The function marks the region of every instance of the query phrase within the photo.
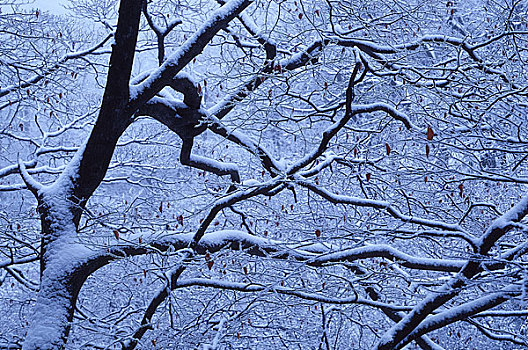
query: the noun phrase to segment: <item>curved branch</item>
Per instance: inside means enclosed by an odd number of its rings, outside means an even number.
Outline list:
[[[505,290],[485,296],[480,298],[452,308],[427,318],[406,337],[397,344],[393,349],[400,349],[417,337],[455,322],[460,321],[501,304],[515,296],[520,294],[517,287],[512,289],[510,285],[510,290]]]
[[[192,247],[196,254],[214,253],[224,249],[243,250],[246,254],[280,260],[294,260],[315,267],[322,267],[329,263],[348,262],[372,258],[380,258],[397,259],[400,264],[409,268],[422,270],[448,272],[458,271],[465,261],[460,260],[449,260],[422,258],[409,255],[387,245],[378,245],[347,249],[336,252],[330,252],[328,248],[320,244],[308,243],[291,243],[273,240],[252,235],[242,231],[232,230],[224,230],[207,233]],[[97,269],[116,259],[171,250],[180,250],[190,248],[195,240],[196,234],[192,233],[176,234],[156,239],[148,240],[146,236],[141,236],[145,244],[122,244],[111,247],[88,258],[83,264],[89,266],[93,266]],[[134,236],[127,239],[132,242],[137,240]]]
[[[19,156],[18,161],[18,167],[22,178],[27,187],[35,196],[36,197],[38,197],[38,192],[43,188],[42,184],[37,181],[29,174],[25,165]]]
[[[528,343],[527,342],[520,339],[518,339],[516,334],[500,334],[494,333],[485,327],[483,326],[471,319],[467,320],[467,322],[471,324],[477,328],[482,334],[490,339],[498,341],[506,341],[511,342],[518,345],[524,346],[525,348],[528,347]]]
[[[395,260],[401,265],[408,268],[414,269],[434,271],[453,272],[458,272],[464,265],[466,261],[460,260],[438,259],[421,258],[412,256],[402,252],[388,245],[381,244],[349,249],[323,255],[312,260],[309,265],[317,266],[334,262],[354,261],[360,259],[364,259],[376,257],[382,257],[391,260]]]
[[[186,104],[179,102],[159,97],[154,97],[146,103],[137,111],[136,115],[142,115],[151,117],[168,127],[172,131],[176,133],[182,140],[186,140],[191,139],[203,132],[206,127],[200,125],[204,115],[202,110],[190,108]]]
[[[164,87],[168,85],[172,80],[191,60],[202,52],[205,47],[219,31],[227,26],[229,22],[251,4],[251,0],[231,0],[223,6],[212,13],[209,20],[205,22],[203,26],[195,32],[195,34],[185,41],[178,50],[166,59],[160,67],[152,72],[142,83],[137,86],[135,96],[133,96],[129,104],[129,108],[132,113],[145,103],[155,96]]]
[[[296,183],[311,190],[313,192],[335,204],[347,204],[364,207],[368,207],[386,211],[391,216],[404,222],[452,231],[465,232],[459,224],[450,224],[438,221],[405,215],[392,206],[389,202],[341,195],[336,195],[301,178],[296,178]],[[465,234],[467,241],[472,241],[475,246],[478,245],[475,239]]]
[[[63,67],[65,63],[71,60],[83,57],[93,53],[98,49],[105,45],[114,35],[114,33],[109,33],[105,38],[95,45],[83,51],[74,52],[66,55],[62,58],[50,68],[49,68],[40,74],[38,74],[17,85],[13,85],[0,89],[0,97],[6,96],[10,93],[18,90],[27,88],[37,83],[54,72],[58,70]]]
[[[279,162],[265,148],[254,141],[251,138],[236,130],[228,130],[217,117],[209,116],[206,123],[209,130],[237,144],[256,156],[260,159],[263,167],[273,175],[277,175],[281,169]]]
[[[394,305],[362,298],[356,295],[348,298],[339,298],[318,293],[300,291],[296,289],[289,288],[272,285],[264,285],[253,283],[250,284],[200,278],[190,278],[192,279],[178,280],[173,289],[184,288],[194,286],[210,287],[227,290],[232,290],[242,292],[259,292],[266,291],[272,293],[276,293],[298,297],[302,299],[330,304],[342,305],[351,304],[356,304],[369,306],[381,309],[389,309],[395,312],[400,311],[407,311],[411,307]]]
[[[169,284],[159,289],[156,294],[151,300],[147,308],[141,321],[140,326],[134,333],[131,339],[125,342],[122,347],[122,350],[132,350],[136,347],[143,336],[148,330],[153,329],[151,324],[151,320],[155,313],[158,307],[163,303],[170,293],[174,288],[179,277],[185,268],[183,265],[181,265],[169,273],[170,277]]]
[[[293,164],[286,172],[288,175],[292,175],[304,167],[311,163],[327,150],[327,147],[332,138],[348,123],[352,116],[362,113],[381,111],[385,112],[395,119],[403,123],[407,129],[418,129],[410,121],[407,116],[388,104],[382,103],[376,103],[365,105],[351,105],[353,94],[353,77],[352,75],[347,90],[347,104],[345,116],[327,128],[322,134],[322,138],[317,148]]]
[[[180,157],[180,161],[183,165],[187,165],[199,169],[213,173],[219,176],[230,175],[232,181],[239,183],[240,181],[240,177],[237,165],[233,163],[222,162],[212,159],[191,154],[193,143],[193,139],[183,139]]]
[[[191,108],[195,109],[199,109],[201,104],[201,98],[198,87],[192,79],[188,76],[184,74],[178,74],[170,81],[168,85],[175,90],[183,94],[184,98],[183,102]]]
[[[430,314],[450,300],[458,294],[463,286],[476,275],[482,271],[484,263],[481,257],[487,255],[489,251],[497,241],[507,233],[513,227],[512,223],[518,222],[528,214],[528,196],[526,196],[500,217],[495,220],[477,242],[477,254],[468,261],[460,272],[438,290],[431,293],[408,313],[405,318],[385,333],[376,348],[386,350],[392,349],[416,329]]]

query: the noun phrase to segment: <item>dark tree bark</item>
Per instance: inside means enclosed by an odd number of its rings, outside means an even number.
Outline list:
[[[119,138],[124,131],[131,122],[131,117],[135,111],[129,105],[129,85],[138,33],[141,10],[142,0],[121,0],[117,30],[115,34],[115,44],[113,45],[106,86],[101,107],[98,118],[85,147],[78,171],[78,179],[75,183],[73,194],[82,207],[91,195],[100,184],[105,175]],[[80,216],[80,210],[76,214],[77,223]]]
[[[223,10],[213,13],[212,18],[196,36],[185,43],[177,55],[167,60],[152,77],[148,78],[140,92],[130,97],[130,80],[144,0],[121,0],[117,28],[111,54],[107,80],[99,115],[87,141],[79,150],[53,185],[44,187],[31,178],[19,160],[19,167],[24,181],[37,198],[42,230],[41,261],[41,283],[32,321],[22,349],[26,350],[63,349],[67,341],[78,295],[86,278],[104,264],[90,264],[93,252],[77,241],[77,230],[83,210],[88,200],[104,179],[119,138],[131,123],[136,112],[144,105],[152,99],[164,86],[171,86],[177,90],[189,90],[184,101],[189,108],[179,112],[169,111],[161,119],[170,124],[176,117],[182,121],[180,126],[174,130],[183,140],[190,140],[205,129],[194,130],[200,116],[196,113],[201,103],[199,94],[192,92],[192,82],[177,77],[177,73],[199,54],[220,29],[225,28],[227,24],[249,5],[251,1],[234,1],[226,5]]]
[[[106,87],[100,112],[96,123],[85,146],[80,148],[66,169],[52,186],[33,189],[37,197],[42,229],[41,262],[41,284],[30,329],[23,345],[24,350],[63,349],[67,341],[78,295],[84,282],[92,271],[81,263],[86,253],[82,246],[74,242],[83,208],[89,198],[104,178],[119,138],[131,121],[132,110],[128,108],[129,94],[129,84],[139,26],[142,0],[121,0],[118,25],[112,50]]]

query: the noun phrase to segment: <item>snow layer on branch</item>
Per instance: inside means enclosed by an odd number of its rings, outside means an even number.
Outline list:
[[[160,97],[156,96],[150,99],[149,103],[158,103],[163,105],[175,111],[179,109],[187,109],[188,107],[186,104],[181,101],[168,97],[166,93],[163,97]],[[177,118],[181,118],[182,117],[177,114],[176,116]]]
[[[291,242],[284,242],[261,237],[249,234],[243,231],[235,230],[221,230],[207,233],[203,236],[199,243],[199,248],[214,250],[235,242],[245,243],[254,246],[263,248],[268,247],[283,248],[287,250],[299,250],[300,254],[328,252],[328,248],[321,244],[315,243],[304,244]],[[184,234],[172,234],[169,236],[154,238],[151,242],[155,244],[164,242],[180,246],[189,246],[194,237],[194,233],[186,233]]]
[[[162,75],[168,72],[175,74],[179,72],[183,66],[181,61],[190,50],[198,44],[203,35],[214,28],[215,24],[227,18],[234,13],[238,12],[240,8],[243,8],[248,2],[248,0],[231,0],[215,11],[212,14],[193,35],[182,44],[178,50],[169,56],[159,68],[154,71],[141,83],[137,85],[132,89],[131,94],[136,98],[141,95],[147,90],[160,81]]]
[[[409,341],[408,339],[413,337],[414,335],[437,329],[450,323],[466,319],[466,318],[493,307],[509,299],[518,293],[518,286],[511,285],[500,292],[490,294],[472,301],[462,304],[427,318],[406,338],[402,342],[404,343]]]
[[[246,13],[241,13],[239,17],[248,28],[253,32],[256,37],[272,45],[277,46],[277,44],[269,35],[265,35],[255,22],[252,17],[245,14]]]
[[[193,154],[191,156],[191,160],[201,163],[205,165],[210,168],[219,169],[226,172],[231,172],[238,171],[238,167],[237,164],[228,162],[223,162],[219,161],[209,158]]]
[[[0,169],[0,178],[11,174],[16,173],[19,168],[19,164],[13,164]],[[33,160],[26,162],[24,162],[24,166],[27,168],[31,168],[36,166],[37,162],[35,158]]]
[[[380,244],[378,245],[373,245],[357,248],[349,249],[334,253],[326,254],[314,260],[314,264],[320,261],[327,262],[353,260],[375,257],[383,257],[396,260],[406,267],[428,270],[443,271],[448,271],[455,272],[461,269],[466,262],[462,260],[436,259],[415,257],[402,252],[388,245]]]
[[[491,247],[505,232],[512,223],[518,222],[525,217],[528,213],[528,196],[526,196],[522,199],[508,211],[498,218],[489,226],[487,230],[478,241],[477,243],[480,248],[482,252],[487,252]]]

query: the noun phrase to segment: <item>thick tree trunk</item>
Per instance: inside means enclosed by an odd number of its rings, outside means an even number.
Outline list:
[[[37,192],[42,229],[41,264],[41,284],[27,336],[23,345],[23,350],[61,349],[65,346],[73,317],[75,305],[80,289],[89,273],[83,263],[91,252],[84,245],[77,243],[77,226],[74,219],[76,206],[71,199],[73,184],[78,167],[81,151],[79,151],[62,174],[52,186],[42,187]]]
[[[215,12],[214,19],[188,46],[181,49],[181,56],[177,61],[162,67],[161,79],[155,79],[152,87],[139,98],[130,99],[129,85],[138,33],[142,6],[145,0],[121,0],[118,21],[105,90],[98,118],[86,143],[79,149],[74,158],[52,186],[32,189],[38,199],[42,225],[41,266],[41,285],[29,331],[23,346],[23,350],[63,349],[67,341],[77,298],[82,285],[88,276],[100,266],[86,265],[91,252],[84,245],[77,243],[77,230],[84,206],[105,177],[118,140],[132,121],[133,116],[141,106],[172,80],[181,69],[202,51],[219,30],[225,27],[233,18],[250,4],[250,0],[239,0]],[[29,182],[30,176],[25,174]]]
[[[116,42],[113,46],[109,64],[109,70],[102,103],[98,118],[88,140],[79,165],[78,176],[74,188],[74,197],[82,208],[102,181],[105,176],[119,138],[129,125],[135,110],[128,108],[129,98],[129,86],[136,45],[143,0],[121,0],[117,28],[114,38]],[[80,218],[81,210],[77,210],[75,217],[76,221]]]
[[[77,243],[77,231],[83,207],[104,178],[119,138],[129,124],[133,111],[127,108],[129,97],[129,84],[135,49],[143,0],[121,0],[118,23],[113,47],[105,92],[97,121],[86,144],[80,148],[75,156],[54,184],[34,192],[38,199],[42,228],[41,263],[41,283],[29,330],[23,345],[23,350],[52,350],[63,349],[67,341],[78,295],[83,283],[92,271],[84,263],[90,252],[84,245]]]
[[[83,274],[78,263],[82,249],[77,250],[74,245],[70,247],[55,247],[50,250],[61,249],[54,252],[55,257],[48,262],[42,275],[42,279],[28,334],[23,345],[23,350],[55,350],[64,348],[68,338],[76,302],[80,289],[87,276]]]

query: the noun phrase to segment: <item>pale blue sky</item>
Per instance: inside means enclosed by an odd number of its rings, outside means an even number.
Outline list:
[[[58,14],[59,13],[65,13],[65,9],[60,5],[65,4],[69,2],[65,0],[35,0],[34,4],[30,5],[30,6],[44,10],[46,10],[52,13]]]

